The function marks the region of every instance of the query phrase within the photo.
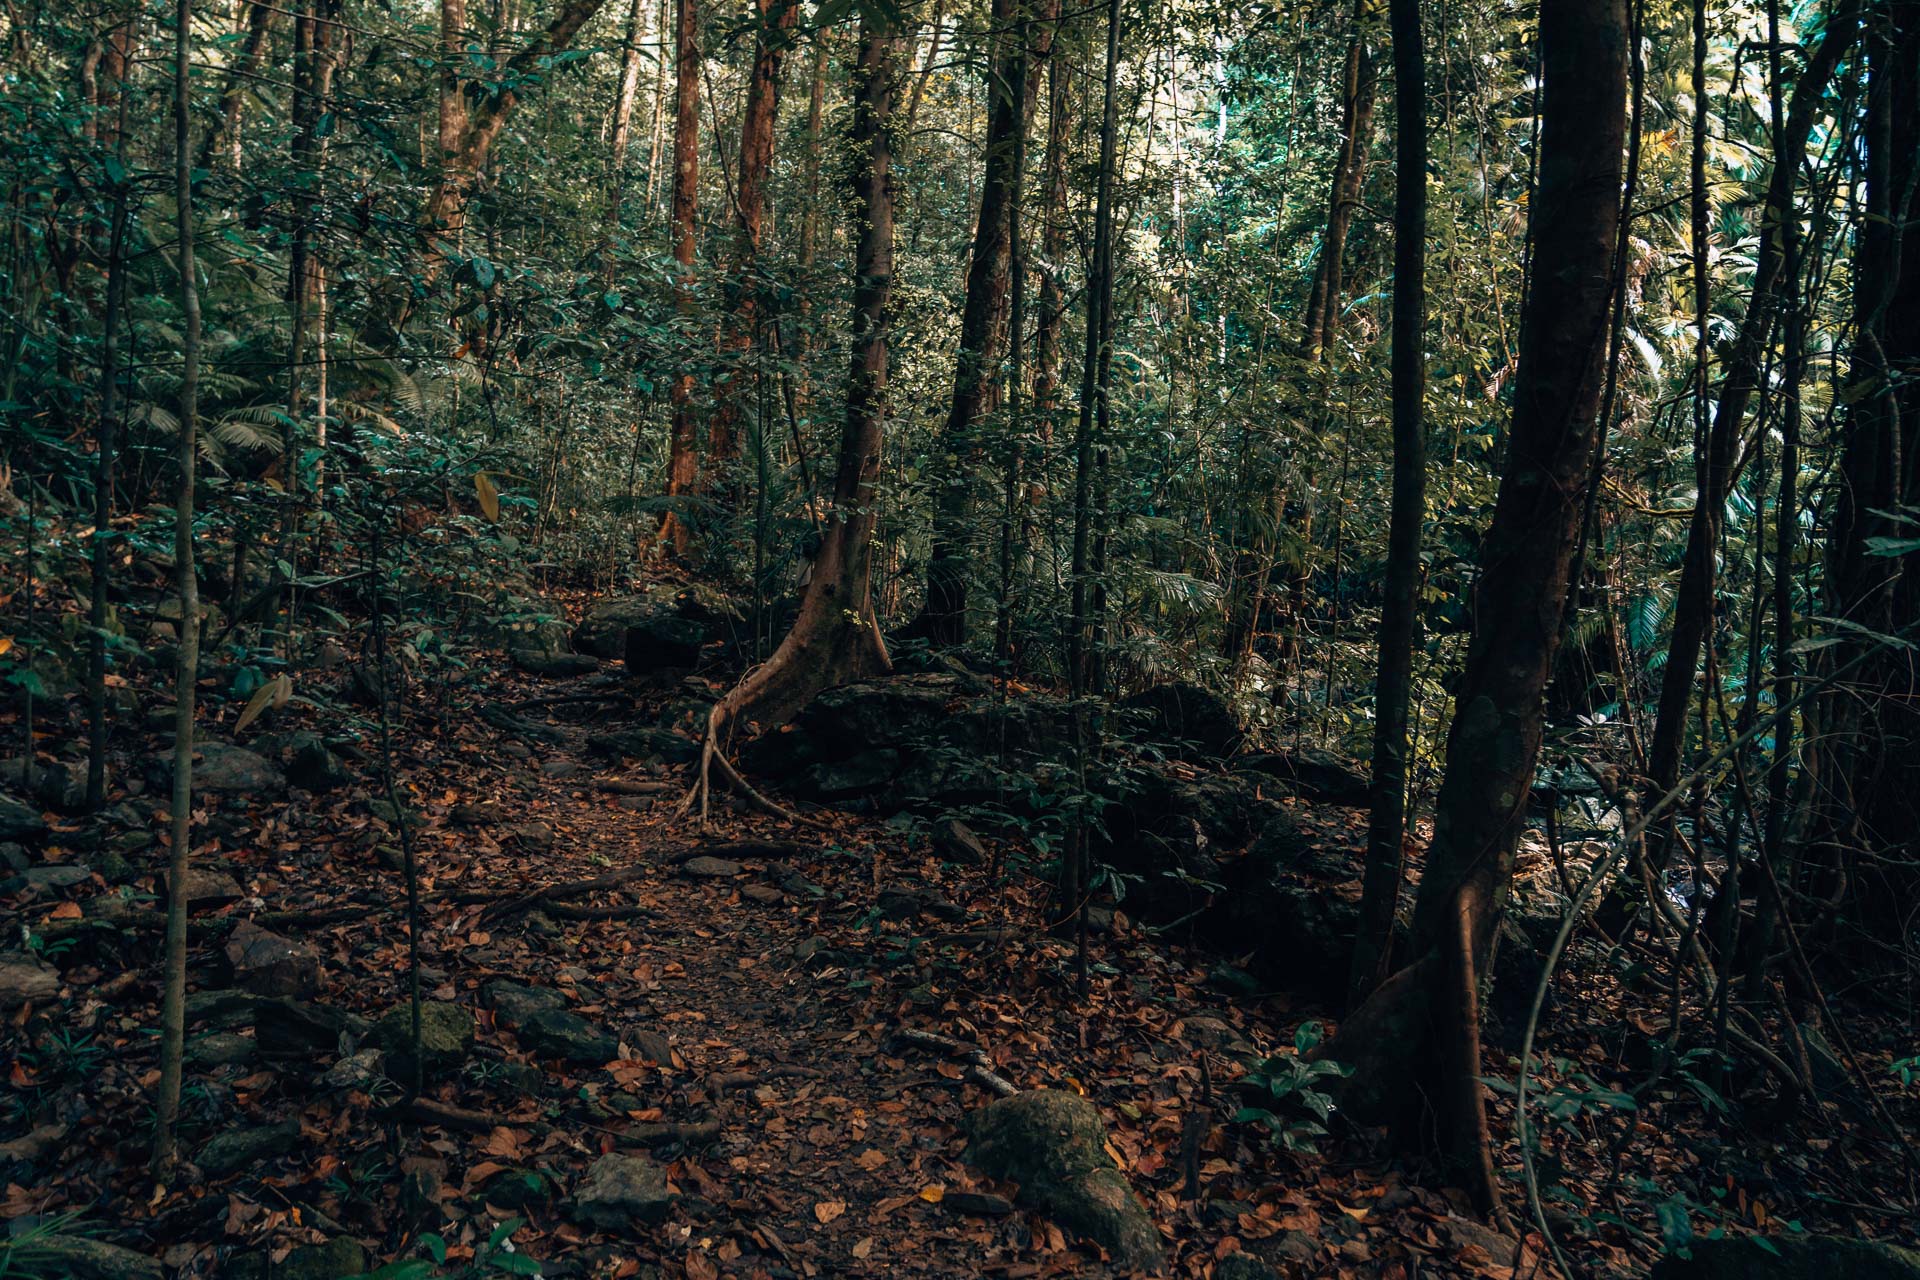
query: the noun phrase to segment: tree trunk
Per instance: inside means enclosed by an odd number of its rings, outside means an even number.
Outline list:
[[[712,708],[698,794],[704,794],[707,768],[734,724],[757,724],[763,732],[789,720],[820,690],[891,669],[871,601],[871,548],[877,513],[875,503],[886,413],[893,250],[894,202],[891,173],[895,64],[900,38],[871,10],[860,22],[855,96],[849,139],[854,161],[850,210],[856,243],[850,367],[846,411],[830,515],[795,622],[770,659],[754,670]]]
[[[1794,89],[1783,136],[1778,138],[1764,216],[1765,235],[1748,305],[1727,360],[1727,369],[1708,434],[1698,497],[1690,525],[1649,756],[1652,796],[1668,792],[1679,778],[1698,666],[1714,610],[1715,566],[1728,491],[1733,479],[1746,408],[1759,385],[1777,306],[1777,293],[1785,256],[1785,237],[1794,216],[1796,178],[1804,161],[1808,139],[1828,83],[1859,29],[1857,0],[1845,0],[1828,21],[1826,32]]]
[[[1356,1004],[1386,976],[1392,928],[1402,877],[1408,743],[1407,736],[1414,659],[1419,635],[1418,597],[1425,496],[1424,365],[1426,190],[1426,146],[1424,50],[1418,0],[1389,0],[1396,101],[1396,186],[1391,355],[1393,479],[1382,619],[1379,627],[1368,852],[1349,992]]]
[[[613,185],[612,203],[614,227],[618,227],[618,213],[624,194],[627,155],[630,145],[634,107],[637,97],[641,60],[641,42],[644,31],[647,0],[632,0],[627,23],[622,55],[621,69],[611,121],[610,136],[610,179]]]
[[[190,61],[192,0],[177,0],[174,67],[175,83],[174,110],[176,245],[181,307],[181,370],[178,396],[179,476],[175,507],[175,566],[180,612],[168,869],[168,895],[162,995],[159,1095],[157,1101],[153,1164],[158,1175],[169,1175],[175,1158],[175,1128],[179,1112],[183,1069],[187,943],[187,879],[190,854],[194,724],[200,625],[198,588],[194,555],[194,513],[201,316],[195,264]]]
[[[273,5],[255,2],[248,5],[246,34],[239,56],[227,74],[221,97],[218,122],[200,140],[198,167],[208,168],[215,156],[225,150],[228,163],[236,169],[240,166],[241,125],[247,105],[257,91],[255,79],[264,63],[277,13]]]
[[[1825,569],[1826,612],[1872,633],[1892,634],[1920,623],[1920,554],[1886,554],[1910,540],[1913,528],[1898,517],[1920,498],[1920,228],[1913,222],[1920,128],[1911,104],[1920,88],[1920,11],[1906,1],[1892,5],[1867,38],[1870,65],[1864,145],[1867,206],[1856,239],[1854,318],[1840,483]],[[1812,831],[1830,873],[1845,874],[1844,851],[1888,848],[1910,840],[1920,821],[1920,689],[1907,654],[1890,651],[1866,661],[1824,700],[1816,758],[1821,796]],[[1822,654],[1828,670],[1856,657],[1868,638],[1841,634],[1844,642]],[[1911,887],[1895,885],[1888,902],[1905,901]]]
[[[96,439],[94,513],[89,604],[88,683],[89,742],[86,799],[88,811],[98,810],[105,801],[107,737],[107,631],[109,623],[108,585],[111,576],[112,526],[119,405],[119,338],[127,287],[126,236],[129,220],[130,190],[127,175],[127,140],[130,93],[125,79],[119,82],[115,150],[118,172],[108,180],[112,194],[100,357],[101,373]]]
[[[1310,360],[1321,361],[1337,330],[1346,236],[1359,204],[1372,137],[1372,120],[1375,97],[1375,74],[1366,41],[1364,4],[1356,5],[1353,35],[1347,52],[1343,80],[1342,140],[1332,179],[1325,233],[1308,303],[1302,351]]]
[[[801,5],[795,0],[756,0],[761,24],[756,55],[743,112],[742,135],[734,200],[736,222],[734,260],[727,287],[727,309],[718,346],[726,379],[718,388],[710,420],[705,489],[726,488],[727,476],[739,453],[738,429],[747,379],[742,364],[757,340],[760,294],[758,261],[763,231],[766,183],[774,155],[780,70]]]
[[[935,470],[942,478],[934,496],[932,543],[923,611],[910,630],[938,645],[962,645],[968,638],[969,569],[980,548],[970,545],[980,443],[977,434],[983,420],[996,407],[1008,311],[1008,285],[1016,169],[1029,111],[1027,72],[1035,55],[1044,56],[1051,40],[1051,18],[1058,10],[1058,0],[1048,0],[1052,13],[1041,13],[1044,46],[1030,49],[1022,35],[1024,0],[994,0],[991,20],[998,47],[989,64],[987,88],[989,112],[980,203],[966,286],[950,410],[935,450]]]
[[[671,251],[679,268],[675,299],[682,321],[691,328],[696,308],[692,289],[695,254],[699,162],[698,147],[698,120],[701,53],[698,47],[698,0],[677,0],[676,37],[676,99],[673,147],[674,167],[670,220]],[[697,491],[699,473],[692,372],[684,366],[675,373],[670,388],[671,415],[667,493],[669,498],[690,499]],[[671,505],[662,520],[661,537],[678,556],[692,552],[691,530],[684,511]]]
[[[1542,734],[1545,694],[1559,640],[1597,431],[1622,176],[1628,60],[1627,0],[1544,0],[1540,34],[1544,103],[1534,215],[1534,288],[1525,312],[1506,465],[1480,560],[1470,647],[1457,692],[1433,839],[1416,903],[1411,965],[1374,992],[1325,1051],[1337,1061],[1392,1059],[1402,1079],[1423,1065],[1415,1092],[1401,1091],[1402,1138],[1436,1132],[1453,1176],[1463,1179],[1482,1212],[1499,1213],[1479,1079],[1477,976],[1487,965],[1509,882]],[[1437,1122],[1417,1117],[1419,1094],[1437,1114]]]
[[[442,74],[439,111],[440,176],[425,206],[418,228],[424,258],[419,293],[431,288],[445,266],[443,246],[458,247],[463,231],[467,208],[496,141],[519,100],[520,86],[537,77],[542,60],[563,52],[585,24],[596,14],[606,0],[566,0],[547,27],[507,60],[500,73],[501,88],[468,110],[458,69],[464,64],[465,0],[442,0]],[[398,327],[411,312],[411,300],[400,309]]]

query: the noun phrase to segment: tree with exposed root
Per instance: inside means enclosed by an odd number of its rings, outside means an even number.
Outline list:
[[[889,300],[893,268],[892,114],[898,34],[879,13],[862,16],[850,139],[854,162],[850,204],[857,238],[847,407],[829,520],[795,622],[768,662],[754,669],[711,709],[697,776],[679,812],[698,812],[705,821],[715,767],[756,802],[774,807],[744,782],[725,754],[725,744],[734,725],[757,725],[762,731],[787,722],[821,690],[891,670],[890,660],[870,602],[871,557],[888,383]]]
[[[1324,1056],[1356,1068],[1348,1108],[1362,1119],[1392,1119],[1407,1145],[1437,1144],[1450,1173],[1488,1216],[1501,1217],[1480,1075],[1479,977],[1490,963],[1543,735],[1546,690],[1557,652],[1599,427],[1624,161],[1629,41],[1627,0],[1545,0],[1541,7],[1542,131],[1535,205],[1535,282],[1523,319],[1507,461],[1481,557],[1484,568],[1475,593],[1471,644],[1456,696],[1432,841],[1417,898],[1408,965],[1376,989],[1323,1048]]]

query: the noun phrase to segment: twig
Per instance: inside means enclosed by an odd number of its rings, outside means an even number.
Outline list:
[[[939,1051],[948,1057],[969,1064],[966,1076],[1001,1097],[1008,1097],[1020,1092],[1019,1087],[997,1072],[989,1056],[979,1047],[941,1034],[913,1028],[902,1027],[895,1030],[893,1040],[920,1048]]]

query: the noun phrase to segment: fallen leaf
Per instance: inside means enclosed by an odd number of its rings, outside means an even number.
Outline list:
[[[846,1203],[839,1201],[823,1201],[815,1204],[813,1212],[818,1222],[823,1225],[829,1224],[844,1214],[846,1209]]]

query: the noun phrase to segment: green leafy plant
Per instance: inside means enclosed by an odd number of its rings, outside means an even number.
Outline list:
[[[1327,1088],[1330,1081],[1351,1076],[1352,1067],[1326,1059],[1310,1059],[1306,1056],[1321,1042],[1321,1025],[1308,1021],[1296,1030],[1292,1052],[1276,1054],[1264,1059],[1244,1078],[1243,1085],[1258,1092],[1259,1104],[1244,1106],[1235,1116],[1236,1123],[1263,1125],[1276,1144],[1289,1151],[1310,1152],[1317,1150],[1318,1140],[1327,1134],[1326,1126],[1337,1106]]]

